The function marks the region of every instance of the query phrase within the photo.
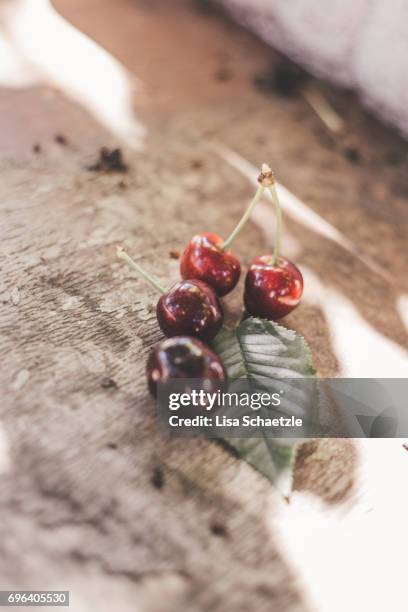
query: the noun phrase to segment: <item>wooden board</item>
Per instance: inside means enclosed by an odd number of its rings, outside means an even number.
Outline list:
[[[115,245],[124,243],[141,264],[168,286],[178,278],[178,263],[169,252],[182,249],[194,232],[207,229],[227,236],[254,190],[244,173],[246,161],[257,167],[265,160],[272,164],[279,180],[311,210],[346,237],[353,249],[323,236],[318,222],[315,231],[296,210],[286,216],[285,250],[305,269],[310,283],[304,304],[285,322],[306,336],[321,375],[337,375],[349,366],[337,340],[339,332],[352,354],[359,322],[402,358],[407,335],[398,300],[408,291],[406,267],[407,146],[398,136],[365,114],[350,95],[324,87],[325,94],[343,115],[361,154],[358,163],[351,163],[343,154],[343,142],[335,144],[302,98],[288,99],[258,91],[252,80],[277,60],[275,53],[217,15],[202,13],[195,2],[60,0],[54,4],[66,19],[96,41],[141,80],[133,102],[135,134],[141,125],[146,134],[138,149],[120,139],[118,122],[103,115],[105,87],[98,96],[99,75],[81,73],[81,39],[54,16],[57,37],[72,45],[72,59],[78,70],[64,78],[64,64],[54,67],[52,45],[47,60],[11,34],[9,43],[36,75],[34,83],[0,87],[1,253],[1,380],[0,465],[1,475],[0,570],[2,588],[70,588],[74,612],[93,610],[275,610],[292,612],[312,609],[288,560],[273,517],[286,503],[260,475],[217,445],[202,440],[165,440],[155,428],[153,403],[146,390],[144,367],[149,348],[162,337],[154,318],[155,295],[115,259]],[[342,503],[352,490],[359,462],[352,443],[333,441],[318,444],[300,456],[294,484],[331,502]],[[273,223],[266,203],[235,247],[244,262],[272,246],[263,229]],[[99,147],[120,145],[130,169],[126,175],[93,173],[85,168],[97,159]],[[338,295],[349,327],[334,327],[324,303],[325,289],[331,305]],[[236,316],[241,306],[241,287],[228,302],[230,316]],[[95,65],[109,83],[110,73],[98,51]],[[95,81],[94,99],[80,92]],[[227,161],[232,151],[239,156],[235,165]],[[321,456],[330,459],[323,475]]]

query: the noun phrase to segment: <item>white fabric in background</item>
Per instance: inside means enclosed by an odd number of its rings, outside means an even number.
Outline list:
[[[365,102],[383,119],[397,126],[408,136],[408,0],[216,0],[226,8],[236,20],[256,33],[268,43],[317,74],[342,85],[346,85],[358,91]]]

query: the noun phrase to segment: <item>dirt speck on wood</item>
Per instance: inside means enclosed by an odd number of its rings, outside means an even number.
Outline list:
[[[293,97],[298,95],[307,78],[305,71],[295,64],[287,59],[284,59],[278,64],[266,69],[263,73],[256,75],[253,81],[255,87],[263,93],[275,93],[284,97]]]
[[[66,136],[61,133],[57,133],[54,139],[56,143],[62,146],[66,146],[68,145],[68,141],[66,137]]]
[[[125,173],[130,169],[123,159],[123,154],[121,148],[110,149],[107,147],[102,147],[99,152],[99,156],[96,162],[86,167],[89,171],[107,173],[115,173],[113,172]]]

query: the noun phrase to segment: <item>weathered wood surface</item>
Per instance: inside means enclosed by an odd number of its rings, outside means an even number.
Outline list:
[[[259,93],[252,85],[253,77],[276,59],[271,51],[245,33],[214,16],[201,14],[190,3],[60,0],[56,4],[62,15],[112,53],[145,84],[134,100],[135,118],[147,130],[142,150],[122,146],[131,170],[126,176],[93,174],[84,168],[96,158],[99,146],[122,143],[77,100],[48,76],[29,86],[0,88],[1,172],[1,372],[3,392],[0,429],[1,473],[0,570],[1,588],[71,588],[74,611],[251,610],[307,611],[312,608],[285,553],[273,516],[285,513],[285,503],[257,473],[217,445],[197,440],[167,441],[155,429],[153,403],[147,393],[143,366],[150,347],[161,338],[154,316],[154,294],[115,260],[115,245],[123,244],[166,285],[178,278],[178,264],[168,253],[181,248],[196,230],[209,229],[226,236],[253,192],[248,180],[214,151],[220,142],[257,166],[264,160],[271,162],[281,182],[358,247],[354,254],[287,215],[286,252],[307,270],[310,283],[304,304],[286,321],[306,336],[321,374],[335,375],[348,368],[336,334],[353,349],[360,320],[374,336],[402,358],[406,332],[398,300],[408,292],[406,269],[407,144],[371,119],[345,94],[327,92],[347,121],[361,151],[361,162],[352,165],[332,143],[303,100],[287,100]],[[306,489],[330,503],[342,503],[354,489],[359,457],[354,442],[329,441],[301,454],[295,479],[297,491]],[[235,247],[244,261],[271,246],[258,225],[250,224]],[[323,299],[339,295],[348,326],[333,331]],[[367,266],[367,258],[383,267],[384,276]],[[229,301],[232,311],[239,306],[240,293]],[[54,141],[57,132],[67,137],[66,146]],[[41,144],[41,153],[31,152],[35,143]],[[322,474],[322,457],[330,460]],[[265,208],[257,223],[264,225]]]

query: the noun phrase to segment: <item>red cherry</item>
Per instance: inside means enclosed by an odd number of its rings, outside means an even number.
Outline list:
[[[189,280],[176,283],[167,291],[122,249],[118,247],[117,252],[118,257],[122,259],[154,288],[162,294],[157,304],[156,311],[158,322],[165,335],[170,336],[184,335],[195,336],[205,340],[211,340],[219,331],[223,322],[223,313],[220,301],[212,287],[199,280]]]
[[[223,324],[223,314],[220,302],[214,290],[204,282],[195,279],[182,281],[177,283],[161,296],[158,302],[156,311],[159,324],[164,334],[168,336],[185,335],[194,336],[207,341],[215,337]]]
[[[223,296],[230,292],[237,285],[240,275],[241,267],[238,259],[227,249],[235,239],[247,222],[254,208],[261,198],[265,189],[264,181],[265,177],[264,168],[271,172],[265,165],[258,180],[260,184],[254,197],[233,231],[225,241],[215,233],[204,233],[194,236],[187,246],[182,256],[180,264],[181,276],[185,279],[196,279],[201,280],[212,286],[219,296]]]
[[[238,282],[241,268],[238,260],[230,251],[226,251],[222,248],[224,242],[221,237],[213,233],[203,233],[194,236],[187,246],[181,258],[180,267],[181,275],[183,279],[197,279],[205,282],[213,288],[219,296],[224,296],[234,288]]]
[[[157,393],[157,385],[175,379],[186,379],[186,383],[190,384],[192,379],[199,379],[202,387],[207,391],[216,390],[221,387],[220,383],[226,380],[226,374],[223,364],[217,355],[197,339],[185,336],[177,336],[162,341],[153,348],[147,363],[147,374],[149,389],[155,397]]]
[[[274,259],[273,255],[262,255],[253,260],[246,276],[245,283],[244,301],[247,312],[252,315],[274,320],[283,317],[289,313],[299,304],[303,291],[303,278],[299,269],[290,260],[279,256],[277,264],[273,263]]]

